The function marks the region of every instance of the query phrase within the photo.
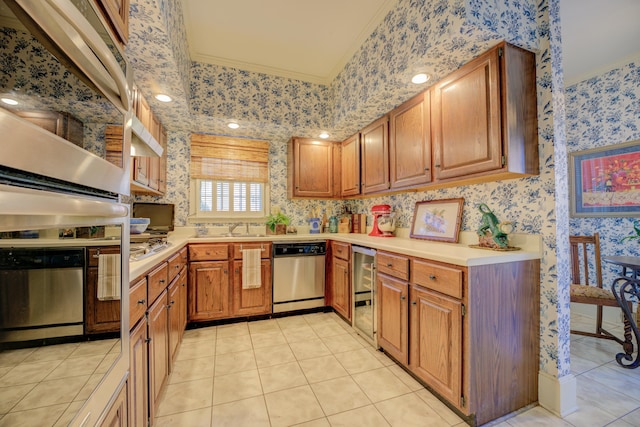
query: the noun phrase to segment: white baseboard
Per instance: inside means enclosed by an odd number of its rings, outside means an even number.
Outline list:
[[[571,374],[558,378],[552,376],[546,373],[540,371],[538,378],[539,391],[538,392],[538,400],[540,405],[549,411],[562,418],[572,413],[577,410],[576,389],[576,380],[575,375]]]

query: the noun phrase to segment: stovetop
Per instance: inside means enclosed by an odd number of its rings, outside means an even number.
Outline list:
[[[147,258],[169,247],[171,243],[167,241],[166,237],[151,237],[144,241],[132,241],[130,245],[130,260],[137,261]]]

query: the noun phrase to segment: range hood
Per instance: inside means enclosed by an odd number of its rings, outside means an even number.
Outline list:
[[[163,148],[151,134],[137,117],[133,116],[131,128],[132,132],[131,139],[131,156],[146,157],[161,157],[163,152]]]

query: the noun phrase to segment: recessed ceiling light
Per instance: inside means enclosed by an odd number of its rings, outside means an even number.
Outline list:
[[[234,122],[229,122],[227,126],[232,129],[237,129],[241,126],[239,124]]]
[[[18,101],[15,100],[10,98],[1,98],[0,100],[4,103],[8,105],[18,105]]]
[[[327,132],[324,132],[320,133],[319,137],[323,139],[325,139],[329,138],[329,134]]]
[[[428,74],[424,73],[421,73],[414,75],[411,80],[413,84],[420,84],[424,83],[428,81],[430,77]]]
[[[169,96],[165,94],[156,94],[155,97],[158,101],[165,102],[171,102],[172,100],[173,99]]]

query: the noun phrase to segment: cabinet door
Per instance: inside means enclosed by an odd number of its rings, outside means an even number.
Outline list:
[[[148,413],[148,365],[147,322],[146,318],[138,322],[135,327],[131,330],[129,343],[130,347],[130,372],[128,380],[129,402],[129,426],[136,427],[144,427],[147,425]]]
[[[168,343],[169,369],[170,371],[177,350],[180,339],[180,331],[181,325],[179,300],[180,296],[180,281],[181,277],[177,277],[169,286],[167,290],[168,294]]]
[[[261,281],[262,285],[258,288],[253,288],[243,289],[242,282],[242,275],[243,261],[234,261],[234,276],[233,299],[233,316],[239,316],[271,313],[272,309],[272,291],[271,268],[271,261],[268,259],[261,259]]]
[[[163,153],[159,160],[160,160],[159,173],[159,182],[158,191],[163,194],[167,193],[166,192],[167,180],[167,142],[168,138],[166,129],[161,125],[159,142],[163,149]]]
[[[410,347],[410,369],[436,391],[456,406],[460,406],[462,375],[462,305],[460,301],[440,295],[418,286],[411,285],[411,300],[410,327],[411,332]]]
[[[408,365],[408,332],[408,324],[409,320],[408,305],[409,283],[378,273],[377,278],[378,306],[378,344],[389,354],[404,365]]]
[[[229,265],[229,261],[217,261],[215,262],[194,262],[190,264],[189,276],[188,309],[190,321],[194,321],[211,320],[230,316],[229,285],[229,275],[228,271]]]
[[[389,189],[389,161],[388,138],[388,116],[384,116],[371,124],[361,131],[362,155],[362,194],[384,191]]]
[[[148,350],[149,378],[149,411],[151,420],[155,419],[155,412],[158,406],[160,395],[168,374],[168,366],[169,360],[168,349],[168,333],[167,292],[166,289],[149,309],[148,316],[148,330],[149,346]]]
[[[302,138],[292,138],[291,145],[292,155],[289,159],[292,170],[289,171],[291,184],[290,192],[293,197],[311,197],[330,198],[334,196],[334,143],[329,141],[317,140]]]
[[[145,186],[149,186],[149,162],[150,158],[146,157],[132,157],[132,163],[133,167],[132,172],[132,177],[133,181]]]
[[[351,320],[351,295],[349,262],[339,258],[333,257],[332,264],[332,285],[331,300],[333,308],[346,319]]]
[[[431,141],[430,118],[430,98],[428,90],[415,97],[393,110],[390,115],[390,185],[392,189],[414,186],[429,183],[431,179]]]
[[[89,248],[88,252],[88,263],[85,286],[85,333],[90,334],[94,333],[115,332],[120,330],[120,322],[121,300],[98,300],[98,253],[107,254],[114,254],[119,253],[119,247],[102,247],[100,248]]]
[[[358,133],[341,143],[341,197],[357,195],[360,194],[360,134]]]
[[[128,40],[128,29],[129,7],[129,0],[97,0],[113,31],[116,35],[122,45],[126,45]]]
[[[502,153],[501,116],[498,50],[492,50],[470,62],[433,87],[432,92],[432,124],[434,151],[434,178],[439,179],[458,177],[502,168]]]
[[[119,391],[117,397],[108,410],[103,420],[100,422],[99,427],[127,427],[128,425],[127,387],[125,383]]]

